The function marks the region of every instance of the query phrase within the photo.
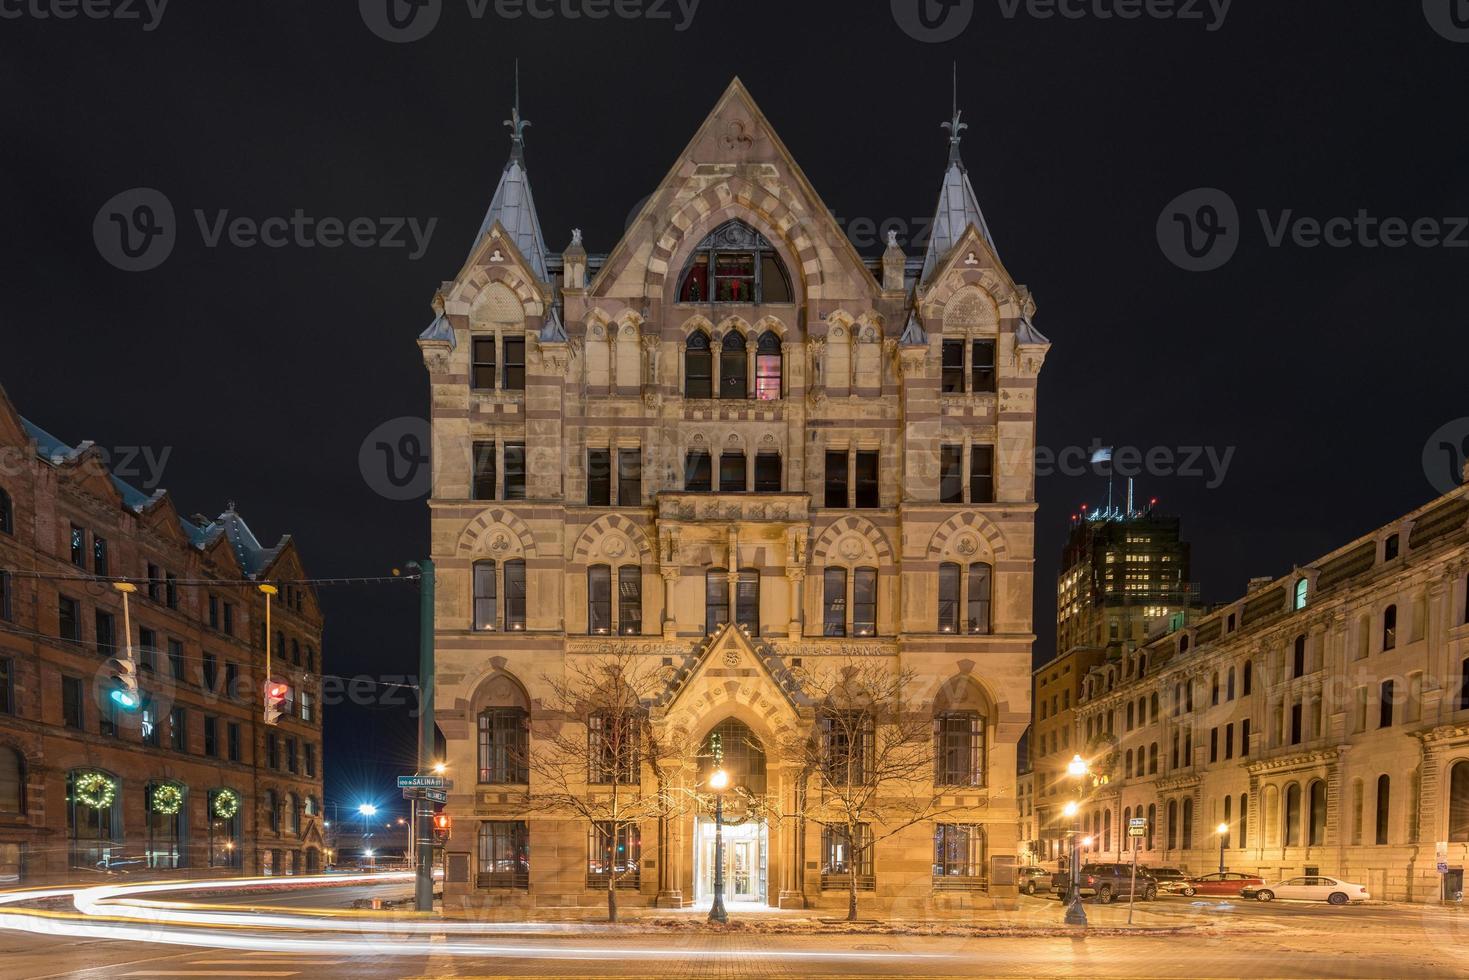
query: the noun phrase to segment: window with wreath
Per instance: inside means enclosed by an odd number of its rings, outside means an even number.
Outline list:
[[[176,782],[149,782],[145,788],[145,807],[147,830],[146,864],[151,869],[175,869],[186,866],[185,832],[187,812],[186,789]]]
[[[106,869],[123,856],[123,840],[118,780],[102,770],[72,770],[67,777],[67,804],[71,867]]]
[[[529,842],[528,824],[524,821],[485,821],[480,824],[477,837],[477,854],[478,862],[476,885],[480,888],[502,888],[527,889],[529,877]]]
[[[242,810],[242,799],[237,791],[227,788],[219,788],[210,792],[208,799],[209,839],[209,866],[221,868],[240,868],[242,864],[241,836]]]
[[[783,262],[767,240],[743,221],[733,220],[718,227],[698,245],[685,267],[680,282],[679,303],[790,303],[793,298],[791,283]]]
[[[488,784],[526,785],[529,781],[528,770],[529,715],[523,707],[492,707],[482,710],[478,716],[478,782]]]

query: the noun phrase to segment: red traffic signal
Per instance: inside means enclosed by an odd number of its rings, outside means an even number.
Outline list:
[[[437,833],[446,835],[450,833],[452,824],[451,818],[448,814],[442,813],[436,813],[433,818],[433,825],[434,829]]]
[[[282,682],[267,681],[264,686],[264,720],[267,725],[276,725],[283,712],[282,706],[290,694],[290,686]]]

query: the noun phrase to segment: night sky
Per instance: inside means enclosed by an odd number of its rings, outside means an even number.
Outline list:
[[[1469,127],[1464,126],[1469,29],[1455,31],[1452,0],[1243,2],[1200,20],[1102,18],[1119,0],[1074,3],[1083,18],[1037,17],[1052,5],[993,0],[927,1],[944,41],[917,40],[917,3],[702,2],[688,23],[677,4],[625,2],[660,17],[569,19],[597,0],[558,0],[549,19],[472,14],[479,0],[444,0],[436,28],[411,44],[382,40],[352,2],[169,3],[159,19],[129,0],[110,19],[37,17],[67,0],[3,0],[0,4],[0,77],[5,83],[0,380],[21,412],[65,440],[171,452],[161,480],[182,513],[218,514],[231,499],[265,542],[293,533],[310,574],[380,575],[426,551],[426,506],[380,497],[358,471],[359,446],[381,422],[426,413],[426,377],[416,345],[436,285],[458,273],[506,159],[514,59],[519,58],[529,171],[548,245],[557,253],[581,226],[590,252],[610,252],[632,210],[664,175],[733,75],[741,76],[830,208],[856,232],[894,218],[906,243],[932,213],[946,159],[951,65],[957,61],[966,162],[1007,269],[1035,292],[1039,327],[1055,344],[1041,378],[1040,443],[1052,452],[1093,445],[1234,450],[1226,471],[1141,477],[1138,494],[1181,516],[1205,599],[1231,599],[1252,575],[1278,575],[1425,502],[1435,494],[1422,458],[1434,432],[1469,415],[1461,373],[1468,356]],[[327,672],[387,676],[416,672],[416,593],[401,586],[325,590]],[[404,706],[327,706],[328,801],[392,800],[391,773],[411,764],[416,730]],[[197,219],[291,217],[298,208],[310,219],[436,222],[421,257],[406,247],[209,246]],[[176,212],[176,245],[163,263],[135,273],[110,265],[93,226],[108,199],[138,186],[159,190]],[[1157,232],[1166,205],[1195,188],[1219,188],[1238,209],[1233,258],[1216,271],[1190,272],[1169,260]],[[1056,475],[1039,481],[1038,660],[1052,656],[1055,564],[1074,509],[1106,502],[1104,477]],[[1376,247],[1354,227],[1340,247],[1268,242],[1282,217],[1326,219],[1429,219],[1459,247]],[[862,251],[881,251],[869,230]]]

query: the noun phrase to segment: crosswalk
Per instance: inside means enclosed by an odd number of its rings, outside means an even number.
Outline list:
[[[340,965],[348,961],[341,958],[308,954],[273,952],[248,952],[235,955],[226,955],[217,950],[211,952],[201,951],[199,955],[166,970],[152,969],[121,973],[119,977],[234,978],[289,978],[299,976],[316,968]]]

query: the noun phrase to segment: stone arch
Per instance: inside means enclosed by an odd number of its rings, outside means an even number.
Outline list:
[[[640,565],[649,565],[653,559],[652,551],[642,528],[629,518],[618,514],[609,514],[599,518],[587,527],[578,537],[572,552],[572,564],[584,565],[594,563],[599,559],[615,562],[635,557]],[[609,553],[607,547],[620,541],[630,543],[630,550],[616,555]]]
[[[973,710],[984,715],[990,725],[995,722],[995,713],[1000,702],[996,692],[981,678],[966,670],[943,680],[934,691],[932,699],[934,714],[950,711]]]
[[[977,285],[971,284],[957,290],[944,306],[943,331],[944,337],[983,336],[993,336],[999,333],[1000,321],[998,305],[990,294]]]
[[[526,317],[525,304],[512,288],[503,282],[496,280],[488,283],[479,291],[470,305],[469,320],[472,328],[517,326],[524,323]]]
[[[970,287],[978,287],[994,301],[1000,319],[1017,319],[1026,314],[1026,301],[1008,281],[994,269],[982,266],[955,268],[934,283],[922,302],[920,311],[925,323],[942,323],[945,319],[949,302]]]
[[[758,320],[751,328],[750,336],[757,337],[768,330],[774,333],[784,342],[790,339],[791,331],[781,319],[773,315],[766,315]]]
[[[761,234],[776,252],[793,279],[794,303],[799,306],[804,298],[820,298],[820,290],[827,278],[816,244],[807,226],[809,219],[798,214],[787,201],[776,196],[771,190],[736,176],[705,189],[679,206],[658,233],[645,275],[645,295],[657,296],[667,291],[666,301],[672,302],[678,288],[678,279],[694,248],[714,230],[733,218],[744,222]]]
[[[812,563],[816,565],[826,564],[829,558],[839,563],[856,560],[833,552],[833,546],[842,538],[850,533],[863,538],[870,546],[878,562],[883,563],[880,567],[887,567],[885,563],[893,559],[892,549],[886,537],[871,521],[859,516],[846,516],[835,521],[821,533],[812,551]]]
[[[679,336],[687,340],[695,331],[702,330],[713,339],[715,331],[714,324],[706,317],[701,314],[695,314],[683,322],[679,329]]]
[[[493,267],[477,266],[462,280],[449,297],[449,301],[462,303],[472,310],[481,295],[497,284],[509,289],[520,302],[526,317],[537,316],[544,314],[545,305],[538,288],[515,267],[508,264],[507,256],[507,265]]]
[[[935,561],[952,553],[966,561],[981,560],[984,548],[988,547],[990,556],[997,561],[1008,557],[1008,546],[1000,528],[979,513],[967,512],[952,517],[935,530],[927,548],[927,557]],[[969,554],[964,554],[965,541],[975,546],[975,550]]]
[[[510,511],[497,507],[491,507],[483,511],[469,522],[459,536],[455,549],[456,557],[467,558],[485,555],[532,558],[539,557],[534,537],[526,523]],[[493,526],[512,536],[508,546],[496,552],[495,547],[500,540],[490,533]],[[519,549],[519,554],[514,553],[516,544]]]
[[[796,734],[800,727],[800,719],[774,684],[763,677],[740,680],[718,680],[706,676],[694,686],[699,689],[684,691],[670,711],[666,719],[672,736],[684,744],[697,746],[718,725],[732,718],[744,724],[761,743],[769,763],[781,758],[783,744]]]
[[[731,330],[739,333],[745,337],[747,342],[751,342],[756,335],[750,323],[738,315],[731,315],[720,321],[711,335],[716,342],[720,340]]]
[[[531,699],[525,684],[515,675],[498,664],[491,663],[475,681],[468,702],[470,720],[474,719],[480,711],[488,707],[517,707],[530,711]]]

